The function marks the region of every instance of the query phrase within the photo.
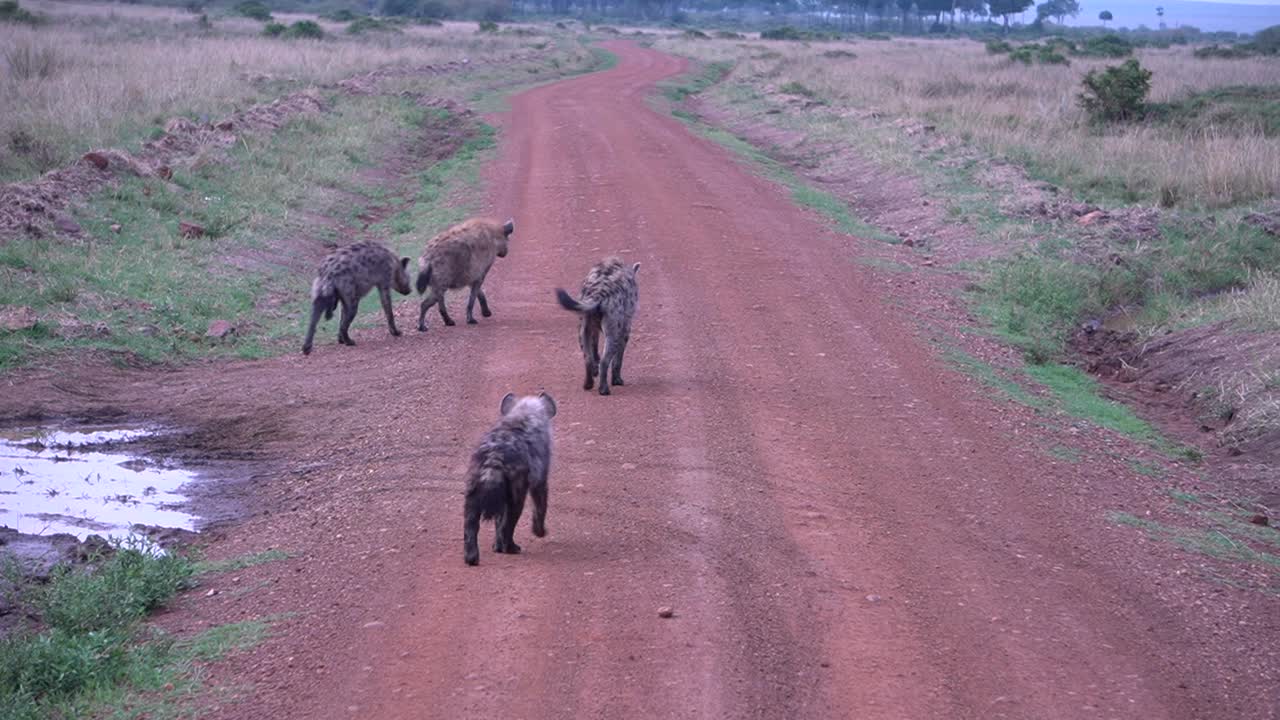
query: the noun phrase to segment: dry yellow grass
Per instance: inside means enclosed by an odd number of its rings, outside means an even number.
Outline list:
[[[194,15],[176,9],[123,5],[24,2],[23,6],[52,18],[43,26],[0,25],[0,149],[0,180],[19,179],[65,162],[94,147],[127,144],[172,115],[218,116],[236,107],[268,99],[287,88],[328,83],[383,66],[445,63],[463,58],[502,57],[526,50],[548,38],[477,34],[475,23],[450,24],[443,27],[406,27],[403,33],[347,36],[343,24],[321,22],[333,37],[324,41],[286,40],[261,36],[262,23],[242,18],[215,18],[212,30],[201,30]],[[305,16],[280,15],[277,19],[285,23]]]
[[[791,81],[802,83],[839,110],[876,111],[894,117],[915,117],[939,124],[942,129],[989,152],[1030,162],[1077,187],[1096,186],[1115,187],[1120,180],[1136,200],[1148,201],[1166,195],[1194,205],[1221,207],[1271,197],[1280,193],[1280,143],[1256,129],[1212,128],[1188,131],[1157,124],[1112,127],[1100,132],[1089,126],[1076,100],[1085,73],[1119,61],[1074,58],[1069,66],[1025,65],[986,53],[982,44],[965,40],[931,41],[906,39],[844,43],[693,41],[676,37],[656,41],[659,48],[712,61],[737,60],[736,77],[779,86]],[[1140,62],[1153,72],[1151,102],[1169,102],[1199,91],[1238,85],[1276,85],[1280,74],[1280,58],[1205,61],[1193,58],[1189,48],[1138,51]],[[856,58],[824,57],[824,52],[837,49],[855,52]]]

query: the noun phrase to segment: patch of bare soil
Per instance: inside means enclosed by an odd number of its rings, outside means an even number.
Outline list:
[[[1183,442],[1211,450],[1213,471],[1221,478],[1234,480],[1246,494],[1271,498],[1272,510],[1280,513],[1280,479],[1275,472],[1280,465],[1280,345],[1280,333],[1247,331],[1225,321],[1144,340],[1132,332],[1109,331],[1079,332],[1073,343],[1087,370],[1108,380],[1114,395],[1134,407],[1137,412]]]

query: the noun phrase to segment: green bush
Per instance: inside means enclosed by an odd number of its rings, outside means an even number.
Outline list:
[[[690,28],[685,30],[684,36],[689,39],[710,39],[710,36],[699,30]]]
[[[762,39],[771,40],[808,40],[811,34],[790,26],[783,26],[778,28],[762,31],[760,35]]]
[[[1108,34],[1097,37],[1092,37],[1086,40],[1082,47],[1076,53],[1083,56],[1121,58],[1131,55],[1134,47],[1129,41],[1119,35]]]
[[[985,46],[987,53],[992,54],[1006,54],[1012,52],[1014,48],[1008,41],[994,39],[986,41]]]
[[[357,18],[347,26],[346,31],[349,34],[361,34],[365,32],[401,32],[400,28],[394,24],[379,19],[365,16]]]
[[[1249,57],[1253,55],[1248,46],[1219,46],[1215,44],[1198,48],[1193,51],[1193,56],[1199,59],[1239,59]]]
[[[0,22],[24,23],[29,24],[39,24],[41,21],[41,17],[30,12],[20,6],[17,0],[0,0]]]
[[[482,33],[497,33],[499,29],[497,22],[490,20],[483,20],[479,22],[477,32]]]
[[[88,633],[106,629],[126,627],[163,603],[187,585],[192,576],[192,565],[187,559],[171,554],[160,555],[155,548],[142,543],[120,545],[116,552],[90,573],[78,568],[61,567],[54,575],[44,592],[38,596],[37,603],[44,623],[51,628],[71,633]]]
[[[258,0],[245,0],[235,5],[233,9],[236,13],[245,17],[266,22],[272,21],[273,17],[269,9],[263,3]]]
[[[308,20],[303,20],[292,23],[284,33],[284,37],[298,39],[319,39],[323,38],[325,34],[323,29],[316,22]]]
[[[351,22],[360,19],[366,18],[367,16],[358,14],[348,9],[343,8],[322,16],[325,19],[336,22]]]
[[[1085,89],[1078,97],[1078,101],[1094,122],[1125,122],[1141,118],[1146,108],[1146,98],[1150,88],[1151,72],[1143,68],[1136,59],[1129,59],[1121,65],[1108,67],[1101,72],[1094,70],[1090,71],[1082,81]]]
[[[1249,44],[1252,49],[1262,54],[1271,55],[1275,55],[1280,54],[1280,25],[1275,25],[1264,29],[1256,33],[1252,42]]]
[[[715,37],[721,39],[740,40],[746,38],[742,34],[731,31],[720,30],[715,32]]]
[[[263,27],[263,35],[274,37],[280,36],[288,29],[283,23],[269,22]]]

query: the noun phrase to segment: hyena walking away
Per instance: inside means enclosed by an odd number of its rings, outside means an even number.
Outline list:
[[[397,258],[390,250],[375,242],[361,242],[338,249],[326,257],[312,286],[312,312],[309,326],[302,350],[305,355],[311,353],[316,328],[321,316],[331,320],[335,308],[341,302],[342,312],[338,335],[338,343],[355,346],[348,333],[349,327],[356,314],[360,299],[373,287],[377,287],[390,331],[393,336],[401,335],[395,324],[391,299],[391,288],[404,295],[412,293],[407,269],[410,258]]]
[[[473,314],[474,303],[479,300],[483,317],[490,317],[492,313],[481,287],[495,259],[507,256],[509,239],[514,229],[513,219],[503,223],[485,219],[472,219],[446,229],[430,240],[419,260],[419,273],[416,284],[418,292],[426,294],[421,304],[418,331],[426,331],[425,316],[431,306],[438,303],[439,312],[446,326],[456,325],[447,312],[445,301],[446,290],[470,287],[470,295],[466,308],[466,323],[476,324]]]
[[[637,274],[641,263],[626,267],[619,258],[610,257],[593,267],[582,285],[581,299],[575,300],[561,288],[555,292],[562,307],[580,314],[580,344],[584,357],[586,373],[583,389],[591,390],[598,374],[600,395],[610,395],[610,385],[623,386],[622,365],[638,300]],[[605,337],[603,354],[598,353],[598,340],[603,329]],[[611,368],[612,374],[611,382],[606,374]]]
[[[534,506],[532,533],[538,537],[544,537],[548,495],[547,479],[551,458],[551,419],[556,413],[556,403],[547,393],[519,398],[509,392],[500,404],[501,420],[487,433],[472,456],[467,478],[464,514],[464,560],[469,566],[479,563],[478,532],[481,519],[495,519],[494,552],[516,554],[522,550],[514,541],[514,531],[523,511],[526,495],[532,495]]]

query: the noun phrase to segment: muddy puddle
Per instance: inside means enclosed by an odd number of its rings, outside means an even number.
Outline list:
[[[126,537],[135,525],[194,531],[199,519],[189,512],[182,488],[196,479],[196,475],[165,459],[137,452],[138,443],[165,433],[164,428],[144,427],[0,429],[0,524],[27,535],[71,534],[82,540],[91,535]]]

